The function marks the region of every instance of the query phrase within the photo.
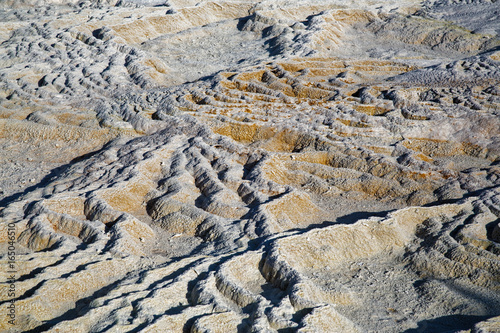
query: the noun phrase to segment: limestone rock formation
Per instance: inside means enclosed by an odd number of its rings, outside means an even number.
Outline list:
[[[9,0],[0,3],[0,266],[13,272],[1,277],[0,302],[4,314],[13,303],[15,323],[2,316],[0,331],[15,332],[500,332],[500,44],[497,1],[373,1],[135,0]]]

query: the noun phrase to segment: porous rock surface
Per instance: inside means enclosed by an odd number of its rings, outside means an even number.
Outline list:
[[[279,1],[77,0],[1,0],[0,11],[0,265],[8,267],[8,225],[16,228],[16,296],[9,297],[7,276],[2,276],[0,295],[2,310],[14,300],[17,324],[0,319],[0,331],[13,332],[500,332],[500,4],[493,0]]]

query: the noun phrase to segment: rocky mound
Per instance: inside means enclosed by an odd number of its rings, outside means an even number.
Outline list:
[[[0,173],[0,228],[1,266],[15,269],[14,279],[4,279],[0,301],[3,308],[15,303],[15,324],[0,320],[2,331],[49,332],[247,332],[434,332],[453,331],[494,332],[500,330],[500,59],[497,21],[488,19],[497,2],[384,1],[377,4],[349,1],[259,1],[121,1],[49,1],[1,2],[0,19],[0,143],[2,150]]]

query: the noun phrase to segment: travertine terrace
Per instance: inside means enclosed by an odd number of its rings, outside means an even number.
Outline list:
[[[495,0],[267,0],[86,0],[0,0],[0,272],[0,332],[500,332],[500,3]]]

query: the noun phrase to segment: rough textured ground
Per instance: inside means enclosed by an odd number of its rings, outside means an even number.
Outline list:
[[[10,267],[8,230],[15,226],[15,296],[9,295],[9,274],[2,274],[0,294],[0,331],[14,332],[500,332],[500,3],[492,0],[380,1],[329,0],[265,1],[115,0],[101,1],[32,0],[18,1],[0,0],[0,263],[4,272]],[[15,303],[15,326],[8,323],[8,305]]]

